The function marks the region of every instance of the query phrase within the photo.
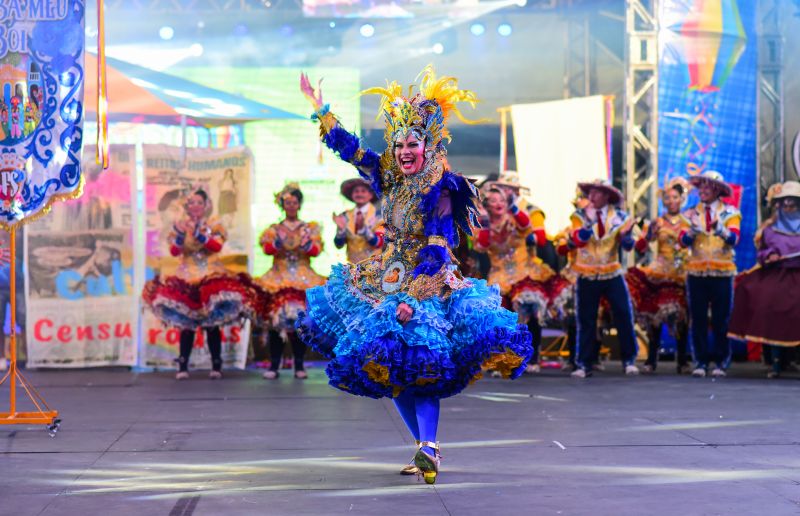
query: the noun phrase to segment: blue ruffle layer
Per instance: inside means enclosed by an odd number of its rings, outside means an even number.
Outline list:
[[[353,294],[349,268],[338,264],[333,269],[327,284],[307,291],[307,312],[297,322],[298,335],[308,344],[331,360],[327,368],[330,385],[351,393],[375,398],[396,396],[403,391],[425,396],[448,397],[458,393],[480,374],[481,365],[488,360],[504,362],[512,379],[521,374],[532,354],[531,336],[526,327],[517,323],[517,315],[501,307],[501,297],[496,287],[488,287],[484,280],[472,280],[473,286],[454,291],[447,301],[436,297],[421,302],[403,293],[388,296],[376,307]],[[414,310],[413,319],[402,326],[396,319],[395,313],[399,303],[408,303]]]

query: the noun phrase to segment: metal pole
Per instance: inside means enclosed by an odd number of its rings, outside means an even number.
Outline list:
[[[10,409],[9,411],[12,418],[16,413],[16,394],[17,372],[16,326],[16,227],[12,225],[9,231],[10,241],[10,308],[11,312],[10,349],[10,404]]]

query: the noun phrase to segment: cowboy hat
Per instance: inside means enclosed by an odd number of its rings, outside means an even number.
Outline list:
[[[622,200],[623,196],[621,191],[612,185],[608,180],[601,179],[597,179],[591,182],[579,182],[578,185],[583,194],[588,196],[590,190],[597,189],[606,192],[608,195],[610,204],[619,204]]]
[[[372,195],[374,201],[375,193],[371,186],[369,182],[361,178],[352,178],[345,181],[341,184],[340,191],[341,195],[350,201],[353,202],[352,194],[355,188],[359,186],[362,186],[368,189]]]
[[[733,193],[733,189],[725,181],[721,173],[712,170],[708,170],[698,175],[690,177],[689,181],[693,186],[698,187],[703,183],[707,182],[715,186],[722,197],[730,197]]]

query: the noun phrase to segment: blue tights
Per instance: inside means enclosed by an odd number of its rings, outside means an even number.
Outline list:
[[[409,430],[417,441],[427,441],[436,442],[440,407],[440,402],[439,398],[419,397],[403,393],[393,400],[401,416]],[[425,447],[422,449],[433,456],[434,452],[430,447]]]

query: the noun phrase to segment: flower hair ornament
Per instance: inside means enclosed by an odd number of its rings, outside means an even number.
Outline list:
[[[275,194],[275,204],[280,207],[283,208],[284,199],[290,196],[296,196],[297,192],[301,192],[300,185],[296,182],[290,182],[285,185],[282,190],[281,190]],[[302,204],[302,197],[299,198]]]
[[[470,120],[463,116],[457,104],[465,101],[474,108],[479,100],[473,91],[459,89],[457,79],[449,76],[437,77],[432,65],[428,65],[418,76],[418,92],[414,94],[414,84],[408,87],[407,95],[403,96],[403,87],[395,81],[387,84],[386,87],[376,87],[362,91],[362,95],[377,94],[382,96],[378,118],[383,115],[385,119],[385,141],[391,146],[400,137],[406,138],[410,133],[426,142],[426,152],[444,152],[444,140],[450,141],[450,134],[445,124],[452,113],[465,124],[479,124],[486,120]]]

